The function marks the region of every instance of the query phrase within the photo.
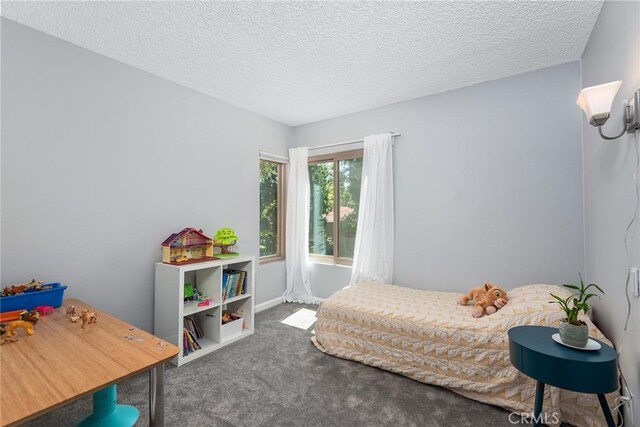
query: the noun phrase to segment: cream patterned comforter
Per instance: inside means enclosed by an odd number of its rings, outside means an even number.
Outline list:
[[[518,413],[531,413],[534,405],[535,382],[518,371],[510,364],[507,332],[512,326],[525,325],[556,326],[563,315],[557,305],[547,303],[551,299],[548,293],[566,294],[565,289],[554,285],[528,285],[508,291],[509,304],[493,315],[475,319],[471,315],[472,306],[465,307],[455,304],[459,294],[420,290],[390,285],[363,283],[340,290],[321,304],[318,312],[313,343],[323,352],[401,374],[421,382],[442,386],[471,399],[499,406]],[[557,419],[579,427],[606,425],[596,396],[578,393],[547,386],[545,392],[544,411],[550,424]],[[586,316],[590,329],[590,336],[609,342]],[[613,393],[606,396],[612,408],[617,394]]]

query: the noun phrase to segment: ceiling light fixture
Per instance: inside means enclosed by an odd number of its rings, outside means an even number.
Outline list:
[[[614,99],[623,81],[615,81],[609,83],[585,88],[581,90],[577,99],[576,103],[583,111],[590,124],[597,127],[602,138],[606,140],[613,140],[618,138],[627,133],[633,133],[640,128],[640,89],[635,91],[633,95],[624,103],[624,127],[621,133],[613,137],[603,134],[602,127],[606,122],[610,116],[611,107]]]

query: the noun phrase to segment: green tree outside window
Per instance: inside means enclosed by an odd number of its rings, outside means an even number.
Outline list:
[[[281,207],[279,205],[279,195],[280,165],[274,162],[262,160],[260,162],[260,232],[259,245],[261,257],[279,255],[278,238],[279,234],[278,211]]]

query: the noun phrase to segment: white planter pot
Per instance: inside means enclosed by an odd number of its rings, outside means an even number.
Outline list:
[[[578,347],[585,347],[587,344],[589,336],[589,332],[587,324],[579,325],[574,325],[564,320],[561,320],[559,326],[559,334],[562,341],[567,344]]]

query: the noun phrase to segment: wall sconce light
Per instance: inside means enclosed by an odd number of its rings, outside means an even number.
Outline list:
[[[622,132],[616,136],[611,137],[603,134],[602,127],[606,122],[610,116],[611,107],[614,99],[623,81],[615,81],[609,83],[585,88],[581,90],[577,99],[576,103],[583,111],[587,119],[592,126],[598,127],[600,135],[603,139],[608,140],[616,139],[627,133],[633,133],[640,128],[640,89],[635,91],[633,95],[625,102],[624,107],[625,113],[623,118],[624,124]]]

